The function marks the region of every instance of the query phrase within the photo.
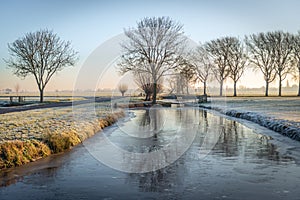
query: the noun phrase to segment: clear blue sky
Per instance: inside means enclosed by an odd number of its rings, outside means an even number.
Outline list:
[[[113,0],[102,1],[88,0],[0,0],[0,25],[1,29],[0,38],[0,89],[7,88],[13,88],[17,82],[23,85],[21,89],[32,90],[36,90],[36,86],[32,78],[21,80],[13,75],[11,70],[7,69],[5,64],[2,58],[8,58],[7,44],[12,42],[26,33],[46,28],[50,29],[57,33],[62,39],[72,41],[73,46],[79,53],[80,59],[78,63],[75,67],[67,69],[54,76],[47,88],[48,90],[63,89],[72,89],[74,81],[81,66],[90,53],[102,43],[114,36],[122,33],[124,28],[134,27],[137,21],[147,16],[169,16],[183,24],[186,35],[196,42],[203,42],[223,36],[237,36],[242,38],[245,34],[276,30],[282,30],[296,33],[300,28],[300,1],[296,0],[200,0],[181,0],[170,0],[166,1],[158,0],[147,1],[139,0],[135,1],[125,0],[121,1]],[[247,78],[246,78],[242,84],[247,84]],[[256,84],[263,86],[262,81]]]

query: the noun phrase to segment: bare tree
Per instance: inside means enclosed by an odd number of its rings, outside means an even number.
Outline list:
[[[195,77],[196,75],[196,80],[199,80],[202,84],[203,82],[203,94],[206,95],[207,95],[207,82],[211,73],[213,66],[212,62],[209,56],[207,51],[205,50],[204,46],[200,44],[195,50],[192,54],[190,59],[189,60],[190,64],[193,66]]]
[[[169,90],[169,94],[172,94],[176,89],[176,76],[172,76],[167,79]]]
[[[205,43],[205,49],[209,54],[214,64],[214,66],[212,70],[216,78],[220,85],[220,96],[222,96],[223,92],[223,85],[224,81],[228,76],[230,72],[228,63],[229,55],[232,43],[234,39],[233,37],[223,37],[223,38],[212,40],[209,42]]]
[[[118,87],[119,90],[122,95],[123,98],[125,93],[128,89],[128,85],[126,84],[119,84]]]
[[[150,101],[152,96],[153,96],[154,90],[154,85],[152,81],[152,77],[147,73],[135,73],[134,75],[135,79],[135,83],[137,84],[139,88],[143,90],[146,96],[145,99],[145,101]],[[162,82],[163,82],[162,78],[158,80],[156,86],[156,92],[159,93],[161,92],[163,88],[162,87]]]
[[[139,88],[143,90],[146,96],[145,99],[145,101],[150,101],[152,93],[153,93],[152,86],[152,79],[150,75],[146,73],[135,73],[135,82],[138,86]]]
[[[19,83],[17,83],[14,87],[15,89],[15,91],[18,97],[20,89],[21,88]]]
[[[121,45],[124,52],[121,58],[121,62],[119,64],[120,70],[123,74],[129,71],[134,71],[134,73],[147,73],[151,76],[154,87],[152,104],[156,103],[157,89],[156,85],[162,76],[166,75],[167,71],[176,68],[182,57],[182,53],[185,46],[186,40],[183,34],[183,26],[175,22],[171,19],[167,17],[153,17],[151,18],[145,18],[137,23],[137,28],[125,30],[125,34],[129,40]]]
[[[279,80],[279,91],[278,96],[281,96],[282,90],[282,82],[287,76],[291,71],[293,68],[292,62],[293,58],[293,42],[294,38],[292,34],[285,32],[280,31],[277,31],[273,32],[269,32],[267,33],[267,37],[272,49],[272,54],[274,61],[274,66],[277,76],[278,74]]]
[[[297,32],[299,33],[295,35],[293,41],[293,53],[294,61],[295,65],[294,66],[298,74],[298,92],[297,96],[300,96],[300,31]]]
[[[44,90],[46,86],[51,78],[56,72],[60,71],[66,67],[74,65],[77,59],[77,53],[71,48],[71,44],[69,41],[65,41],[61,40],[58,36],[51,31],[47,30],[42,30],[38,31],[25,34],[25,36],[8,45],[8,49],[10,54],[10,58],[6,61],[9,67],[13,69],[16,75],[24,78],[32,73],[37,83],[40,94],[40,102],[43,102],[43,98]]]
[[[241,41],[237,38],[232,38],[231,43],[232,41],[231,47],[229,53],[229,59],[228,63],[229,67],[230,74],[229,72],[229,77],[233,80],[234,84],[234,92],[233,96],[237,96],[237,88],[236,90],[237,83],[243,74],[247,65],[247,57],[244,46]]]
[[[250,62],[254,64],[255,69],[259,69],[263,74],[266,86],[265,91],[265,96],[268,96],[269,84],[269,83],[273,82],[276,77],[276,73],[274,65],[275,59],[273,55],[272,57],[272,52],[273,50],[269,42],[266,34],[264,33],[257,33],[259,34],[254,34],[245,37],[245,43],[246,43],[249,54]]]
[[[183,82],[183,86],[186,88],[186,94],[189,94],[189,88],[190,82],[194,80],[194,71],[191,65],[186,62],[185,63],[184,65],[183,63],[179,69],[179,76],[181,76]]]

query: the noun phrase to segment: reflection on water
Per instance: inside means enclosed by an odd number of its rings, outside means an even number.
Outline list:
[[[77,147],[68,153],[50,158],[51,162],[41,161],[8,171],[2,172],[1,185],[6,187],[0,188],[0,195],[8,199],[47,199],[55,197],[57,199],[88,198],[127,199],[159,198],[174,199],[222,199],[297,199],[300,194],[298,187],[300,183],[300,166],[296,164],[293,158],[279,154],[277,150],[281,147],[270,142],[273,138],[259,134],[237,122],[213,115],[205,110],[186,108],[175,109],[169,108],[158,109],[148,109],[132,110],[133,115],[130,119],[119,122],[118,126],[114,126],[88,140],[87,145],[97,153],[99,142],[103,135],[115,145],[127,151],[142,153],[159,151],[175,140],[185,141],[185,137],[195,134],[193,141],[188,150],[177,160],[165,168],[145,173],[125,173],[114,170],[100,163],[82,146]],[[129,169],[146,164],[144,160],[131,161],[126,157],[121,159]],[[174,153],[181,148],[181,143],[175,143]],[[167,159],[167,155],[158,159]]]

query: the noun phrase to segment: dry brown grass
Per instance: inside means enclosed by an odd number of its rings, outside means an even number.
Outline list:
[[[51,154],[50,148],[48,146],[41,142],[36,140],[24,141],[20,141],[16,140],[18,141],[10,141],[3,143],[0,144],[0,169],[13,167],[22,165],[32,161],[34,161],[43,157],[47,156]]]
[[[57,153],[62,152],[71,148],[76,145],[80,143],[81,141],[76,133],[72,131],[72,132],[67,133],[63,133],[59,134],[58,133],[50,134],[46,134],[43,141],[51,150],[52,153]]]
[[[116,113],[110,114],[105,117],[106,118],[100,119],[98,124],[89,123],[89,127],[86,127],[86,130],[84,135],[79,133],[75,131],[71,131],[66,133],[55,133],[53,134],[49,133],[45,134],[43,141],[51,150],[52,153],[58,153],[70,149],[80,143],[87,138],[90,137],[102,129],[115,123],[120,117],[124,117],[124,113],[123,112],[120,112]]]

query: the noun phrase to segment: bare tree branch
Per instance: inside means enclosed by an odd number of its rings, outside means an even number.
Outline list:
[[[214,40],[210,40],[212,41],[205,43],[205,49],[209,54],[213,62],[214,66],[212,69],[213,73],[214,73],[215,77],[220,84],[220,96],[222,96],[223,92],[223,84],[224,80],[228,77],[230,72],[228,63],[230,50],[234,39],[233,37],[225,37]]]
[[[259,34],[254,34],[245,37],[245,42],[247,46],[247,49],[249,53],[250,62],[254,63],[255,68],[260,70],[263,74],[266,85],[265,96],[268,96],[269,83],[273,82],[276,77],[276,73],[274,65],[275,61],[275,57],[271,55],[273,50],[268,40],[267,34],[263,33],[257,33]]]
[[[237,38],[232,38],[231,42],[231,47],[229,53],[228,59],[229,71],[230,71],[229,76],[233,81],[234,83],[234,92],[233,96],[237,96],[237,88],[236,90],[237,83],[242,76],[248,64],[248,58],[246,54],[245,49],[241,41]]]
[[[205,49],[204,45],[202,45],[200,44],[191,54],[190,58],[189,59],[189,63],[191,64],[194,71],[195,77],[196,75],[196,80],[199,80],[202,84],[203,82],[203,94],[205,95],[207,94],[206,90],[207,84],[208,79],[211,74],[213,66],[212,61],[208,53]]]
[[[274,68],[279,78],[279,94],[277,95],[281,96],[282,82],[287,76],[291,71],[293,66],[292,65],[293,55],[292,57],[293,45],[293,41],[294,37],[291,34],[280,31],[277,31],[273,32],[268,32],[267,34],[267,38],[272,48],[272,54],[274,61]]]
[[[293,61],[294,69],[297,71],[298,75],[298,96],[300,96],[300,32],[299,30],[298,34],[294,35],[293,44]]]

